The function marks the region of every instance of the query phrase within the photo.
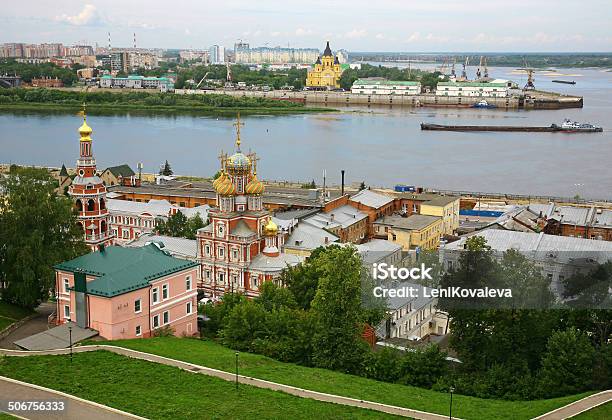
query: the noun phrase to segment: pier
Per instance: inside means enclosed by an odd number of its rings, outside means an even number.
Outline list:
[[[328,105],[337,107],[341,105],[350,106],[387,105],[409,107],[445,107],[452,108],[471,107],[485,98],[489,104],[501,109],[550,109],[583,108],[583,98],[578,96],[561,95],[556,93],[533,90],[526,92],[524,96],[493,97],[443,96],[432,93],[427,93],[415,95],[399,95],[361,94],[348,92],[330,91],[286,91],[282,90],[262,91],[224,89],[214,90],[200,90],[176,89],[175,94],[222,94],[237,97],[251,97],[298,102],[316,105]]]

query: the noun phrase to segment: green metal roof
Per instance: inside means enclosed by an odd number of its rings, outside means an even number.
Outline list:
[[[415,81],[400,81],[380,80],[376,80],[358,79],[352,84],[357,85],[388,85],[411,86],[416,86],[421,84]]]
[[[103,251],[90,253],[56,265],[55,269],[74,273],[83,272],[88,275],[97,277],[87,283],[87,293],[105,297],[112,297],[143,288],[148,287],[150,282],[159,278],[190,268],[198,266],[197,263],[172,257],[153,244],[139,248],[127,248],[116,246],[109,246]]]
[[[134,171],[126,164],[125,164],[117,166],[109,167],[105,170],[109,170],[113,175],[117,176],[130,177],[135,175]]]
[[[479,82],[438,82],[437,86],[441,86],[470,87],[506,87],[505,83],[480,82]]]

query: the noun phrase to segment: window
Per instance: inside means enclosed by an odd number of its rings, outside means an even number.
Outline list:
[[[232,251],[232,259],[234,260],[238,260],[238,256],[239,256],[238,250],[234,249]]]
[[[152,300],[154,304],[159,302],[159,290],[157,287],[152,289]]]
[[[122,234],[123,239],[129,239],[129,230],[124,230],[123,229]]]
[[[70,307],[68,305],[64,305],[64,317],[66,321],[70,321]]]
[[[165,325],[169,323],[169,311],[165,311],[164,313],[163,311],[163,324]]]
[[[220,285],[221,284],[225,283],[224,282],[224,273],[219,273],[218,277]]]
[[[210,256],[210,247],[209,245],[205,245],[205,255]]]
[[[224,248],[219,248],[218,250],[218,254],[219,258],[223,258],[224,256]]]
[[[162,287],[162,300],[164,300],[168,299],[169,295],[168,288],[168,284],[164,284]]]
[[[192,287],[191,284],[191,276],[186,276],[186,290],[189,291],[190,291]]]
[[[191,314],[192,312],[192,302],[187,302],[186,307],[186,312],[187,314]]]
[[[141,336],[142,332],[141,331],[141,326],[139,325],[137,325],[135,331],[136,332],[136,336]]]
[[[134,303],[134,309],[135,313],[140,313],[142,309],[141,306],[141,299],[136,299]]]
[[[65,293],[69,293],[69,280],[66,278],[64,278],[63,281],[63,292]]]
[[[158,328],[159,326],[159,315],[155,315],[153,318],[153,328]]]

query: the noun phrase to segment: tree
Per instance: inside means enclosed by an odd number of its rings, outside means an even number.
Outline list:
[[[160,171],[159,173],[160,175],[169,176],[173,175],[173,171],[168,161],[169,160],[166,160],[164,166]]]
[[[259,292],[259,296],[255,298],[255,302],[261,305],[267,311],[272,311],[273,309],[288,308],[293,309],[297,307],[295,300],[291,292],[286,288],[277,286],[272,282],[266,281],[261,286]]]
[[[305,310],[310,309],[312,300],[314,299],[317,290],[320,275],[319,270],[320,264],[319,259],[326,249],[339,248],[337,245],[332,245],[328,248],[320,247],[313,250],[310,256],[301,264],[291,267],[287,267],[281,274],[281,281],[293,295],[299,307]]]
[[[46,170],[30,168],[18,168],[0,182],[0,188],[4,195],[0,200],[0,283],[4,282],[5,288],[1,289],[2,299],[21,306],[33,308],[48,297],[54,283],[54,274],[53,265],[76,257],[88,251],[83,241],[83,231],[77,224],[71,201],[65,197],[56,195],[54,180]]]
[[[224,344],[237,350],[246,351],[252,350],[252,344],[255,339],[264,336],[265,328],[265,311],[262,306],[251,300],[246,300],[234,306],[225,319],[224,326],[221,335]]]
[[[557,331],[549,338],[546,352],[543,356],[539,379],[540,391],[544,397],[553,397],[577,393],[590,389],[593,372],[593,366],[595,351],[586,335],[573,328],[563,331]]]
[[[178,211],[173,214],[166,220],[160,218],[156,220],[156,230],[158,234],[176,237],[180,237],[190,239],[195,239],[198,230],[206,225],[198,213],[188,219],[181,211]]]
[[[186,229],[185,234],[185,238],[190,239],[196,239],[196,235],[198,230],[206,226],[206,223],[202,219],[199,214],[195,214],[195,215],[187,219]]]
[[[311,311],[315,319],[315,331],[313,335],[313,361],[316,366],[352,373],[360,372],[364,358],[368,351],[367,345],[361,336],[362,328],[361,291],[361,278],[362,262],[354,247],[330,247],[320,254],[318,261],[320,273],[317,291],[311,306]]]
[[[359,188],[360,192],[361,190],[365,190],[367,187],[364,181],[363,180],[360,184]]]
[[[433,344],[426,347],[424,350],[418,349],[411,351],[407,351],[401,361],[399,372],[400,377],[399,381],[404,384],[429,388],[448,372],[448,363],[446,360],[447,354],[441,351],[437,345]]]

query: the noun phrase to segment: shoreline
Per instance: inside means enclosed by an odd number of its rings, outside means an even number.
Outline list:
[[[143,115],[160,113],[165,114],[203,115],[218,116],[232,116],[239,112],[244,115],[281,115],[340,112],[336,109],[319,107],[237,107],[212,107],[174,106],[148,106],[129,104],[101,104],[91,103],[87,105],[87,114],[96,115],[123,114],[130,113]],[[26,103],[0,104],[0,113],[49,113],[68,114],[77,113],[81,110],[81,106],[76,104],[62,104],[33,102]]]

